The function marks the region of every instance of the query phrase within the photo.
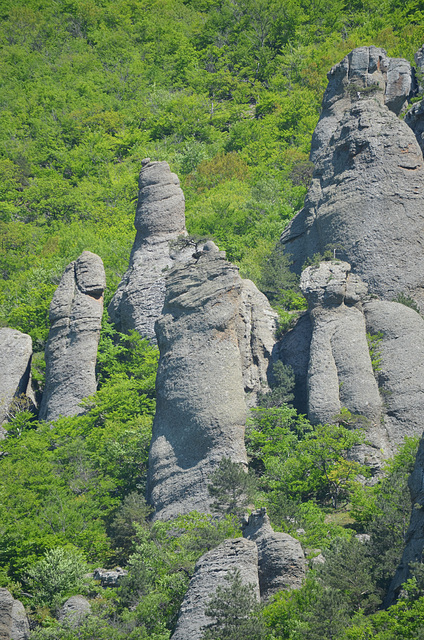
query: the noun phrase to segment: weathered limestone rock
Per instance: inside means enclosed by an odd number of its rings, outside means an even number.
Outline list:
[[[100,581],[102,587],[105,588],[109,587],[114,588],[118,587],[121,579],[127,575],[128,575],[128,571],[117,566],[114,570],[107,570],[102,568],[98,568],[94,570],[93,575],[93,579]]]
[[[30,374],[32,351],[32,342],[31,337],[14,329],[6,328],[0,328],[0,439],[2,433],[1,424],[7,419],[9,409],[14,399],[23,394],[27,394],[32,400]]]
[[[8,590],[0,587],[0,640],[28,640],[30,631],[27,617],[23,606],[21,602],[14,599]]]
[[[240,538],[224,541],[219,546],[203,555],[196,564],[195,572],[180,610],[177,625],[171,640],[200,640],[203,633],[202,628],[211,623],[211,618],[207,617],[205,613],[210,597],[214,595],[217,587],[226,585],[225,578],[231,570],[239,569],[243,584],[253,584],[259,601],[259,584],[257,563],[258,557],[256,544],[249,540]]]
[[[368,285],[371,293],[391,300],[398,292],[408,292],[422,304],[424,299],[422,274],[424,270],[424,172],[422,153],[411,130],[397,115],[411,91],[413,78],[407,61],[388,58],[384,50],[373,47],[363,47],[353,51],[330,71],[328,87],[324,97],[322,114],[313,136],[311,155],[315,170],[304,207],[284,231],[281,239],[287,253],[293,256],[293,267],[299,274],[306,259],[331,247],[337,247],[336,256],[351,263],[353,272],[359,275]]]
[[[77,626],[83,619],[85,617],[91,613],[91,606],[87,599],[80,595],[76,595],[69,598],[62,606],[57,619],[61,622],[66,621],[73,625]]]
[[[79,415],[84,412],[80,405],[81,400],[96,391],[95,369],[103,308],[103,294],[105,287],[105,275],[102,261],[98,256],[85,250],[78,259],[67,267],[50,305],[50,320],[51,326],[46,351],[46,385],[39,413],[40,420],[55,420],[61,415],[66,416]]]
[[[149,461],[148,495],[156,510],[156,517],[165,519],[194,510],[209,513],[211,499],[207,491],[208,479],[223,457],[246,464],[247,460],[244,444],[244,429],[247,413],[244,391],[258,391],[261,384],[266,384],[266,370],[272,356],[271,349],[274,316],[264,296],[254,290],[254,284],[241,280],[237,268],[226,261],[224,253],[210,247],[201,252],[197,260],[174,268],[168,275],[163,314],[156,326],[159,347],[161,354],[157,378],[157,406]]]
[[[261,598],[265,600],[282,589],[295,589],[300,587],[305,574],[305,558],[300,542],[288,534],[280,532],[274,532],[271,525],[265,509],[261,509],[252,513],[243,532],[244,537],[255,542],[258,549],[259,582]]]
[[[129,268],[123,277],[117,291],[108,308],[109,315],[120,331],[125,332],[135,329],[143,336],[155,341],[154,325],[161,313],[165,296],[165,277],[168,270],[177,262],[191,256],[192,251],[179,251],[171,245],[179,236],[186,235],[185,222],[185,200],[177,176],[170,171],[169,165],[165,162],[151,162],[148,158],[143,160],[139,180],[139,195],[135,219],[136,237],[131,254]]]
[[[343,408],[368,419],[367,438],[371,446],[364,449],[364,455],[370,464],[378,464],[381,450],[388,455],[390,448],[385,430],[381,423],[382,404],[373,370],[367,341],[365,320],[360,301],[366,297],[367,289],[357,276],[350,274],[350,265],[345,262],[332,261],[309,267],[302,273],[300,286],[308,302],[312,326],[312,336],[310,346],[307,381],[309,419],[314,423],[325,423],[333,421]]]
[[[368,333],[375,335],[381,332],[382,338],[377,348],[381,355],[380,371],[378,377],[385,407],[384,424],[392,449],[392,454],[407,436],[421,435],[423,430],[424,396],[424,320],[416,311],[400,303],[373,300],[364,304],[364,310]]]

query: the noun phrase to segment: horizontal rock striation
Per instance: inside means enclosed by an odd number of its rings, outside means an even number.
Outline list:
[[[219,546],[203,555],[198,561],[195,568],[195,572],[181,607],[176,628],[171,640],[200,640],[203,634],[203,629],[213,621],[205,613],[209,601],[216,591],[217,587],[226,585],[225,577],[233,570],[239,570],[243,584],[253,584],[259,601],[258,556],[256,544],[249,540],[239,538],[223,541]]]
[[[30,376],[32,352],[32,342],[31,337],[17,330],[9,328],[0,328],[0,439],[3,432],[1,424],[8,419],[10,410],[14,402],[23,394],[33,401],[33,397],[31,389],[31,376]]]
[[[157,406],[149,462],[148,495],[156,510],[156,517],[166,519],[194,510],[209,513],[211,500],[207,487],[209,477],[224,456],[245,465],[247,461],[244,443],[244,427],[247,415],[246,393],[265,388],[267,368],[272,357],[275,316],[264,296],[255,290],[253,284],[240,278],[237,268],[225,260],[225,254],[208,242],[196,261],[176,267],[168,274],[163,313],[156,326],[159,347],[161,353],[156,384],[157,392]]]
[[[353,269],[368,285],[371,293],[390,300],[400,292],[407,292],[422,304],[424,300],[422,275],[424,268],[424,176],[423,157],[412,130],[397,117],[412,89],[413,79],[409,63],[404,60],[388,58],[384,50],[373,47],[362,47],[353,51],[328,73],[329,82],[323,101],[321,117],[313,136],[311,156],[315,169],[304,207],[283,232],[281,240],[287,253],[292,254],[294,268],[299,274],[306,260],[331,248],[335,248],[337,257],[350,263]]]
[[[105,274],[101,258],[85,250],[78,259],[67,267],[51,302],[49,315],[51,325],[46,350],[46,383],[39,414],[41,420],[55,420],[61,416],[82,415],[81,401],[96,391],[95,369],[103,308],[103,294],[105,287]]]
[[[177,262],[191,257],[193,250],[182,251],[172,245],[179,237],[187,234],[185,227],[185,200],[176,175],[170,171],[169,165],[165,162],[150,162],[150,158],[142,161],[142,167],[139,178],[139,194],[135,218],[136,238],[132,249],[129,266],[108,308],[110,317],[120,331],[125,332],[136,330],[144,337],[156,342],[154,325],[161,313],[165,296],[165,277],[168,270]]]

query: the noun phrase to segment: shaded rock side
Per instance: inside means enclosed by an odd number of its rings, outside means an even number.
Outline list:
[[[261,598],[266,600],[279,591],[285,589],[296,589],[301,586],[305,573],[305,557],[300,542],[288,534],[273,531],[266,509],[260,509],[251,514],[243,531],[244,537],[255,542],[258,549],[259,582]]]
[[[405,538],[405,544],[403,554],[399,565],[390,586],[383,605],[387,607],[395,603],[400,593],[401,585],[411,577],[409,566],[411,562],[422,562],[424,547],[424,440],[422,437],[419,447],[413,471],[408,481],[411,496],[412,508],[410,522]]]
[[[253,584],[259,601],[258,556],[256,544],[249,540],[240,538],[225,541],[217,547],[203,555],[196,564],[195,572],[181,607],[176,628],[171,640],[200,640],[203,633],[202,628],[213,622],[205,613],[209,600],[214,594],[217,587],[226,585],[225,578],[231,570],[238,569],[244,585]]]
[[[0,587],[0,640],[28,640],[30,632],[28,620],[23,605],[19,600],[15,600],[8,590]]]
[[[343,408],[347,408],[351,413],[367,418],[367,439],[371,445],[363,450],[364,459],[369,463],[378,465],[381,451],[388,455],[390,451],[387,433],[381,422],[382,404],[377,383],[374,374],[366,335],[367,331],[361,301],[366,297],[367,289],[363,282],[356,276],[350,273],[350,265],[345,262],[330,261],[309,267],[302,273],[300,286],[307,300],[312,324],[312,334],[310,348],[307,379],[308,395],[308,416],[312,423],[328,423],[333,421]]]
[[[91,606],[87,599],[80,595],[76,595],[67,599],[60,609],[58,619],[61,622],[66,621],[76,627],[85,617],[91,613]]]
[[[197,261],[174,268],[168,276],[163,313],[156,326],[159,347],[161,353],[156,384],[157,404],[149,462],[148,495],[156,510],[156,517],[165,519],[194,510],[209,513],[211,499],[207,489],[208,479],[224,456],[236,462],[247,463],[244,441],[244,427],[247,415],[245,390],[251,392],[266,384],[266,370],[272,354],[273,313],[263,295],[253,290],[254,284],[241,280],[237,268],[225,260],[225,254],[210,246],[207,251],[202,251]]]
[[[424,101],[420,100],[411,107],[406,114],[404,120],[407,125],[411,128],[414,133],[421,150],[424,151]],[[415,53],[414,58],[417,70],[419,74],[420,81],[417,89],[421,94],[424,90],[423,82],[424,62],[424,45]]]
[[[56,420],[60,415],[65,416],[81,415],[84,411],[80,405],[81,401],[96,391],[95,369],[103,308],[103,294],[105,287],[105,274],[101,258],[85,250],[78,259],[67,267],[51,302],[49,316],[51,325],[46,350],[46,383],[39,414],[41,420]]]
[[[299,413],[306,414],[308,410],[307,378],[310,352],[310,346],[312,335],[312,323],[310,315],[306,311],[298,320],[293,328],[282,336],[278,344],[278,358],[285,364],[291,367],[295,376],[294,397],[293,405]]]
[[[353,51],[328,73],[329,82],[323,101],[321,117],[313,135],[311,156],[315,169],[304,207],[283,232],[281,240],[287,253],[292,254],[294,268],[299,274],[306,260],[330,247],[337,249],[337,257],[350,263],[353,269],[369,286],[370,292],[391,300],[397,293],[409,291],[421,304],[424,300],[422,275],[424,268],[424,171],[422,154],[412,131],[397,115],[411,92],[412,74],[409,63],[404,60],[388,58],[384,50],[373,47],[362,47]]]
[[[14,329],[8,328],[0,328],[0,439],[1,437],[1,424],[8,418],[9,410],[14,400],[23,394],[29,396],[32,401],[32,396],[30,375],[32,352],[32,342],[31,337]]]
[[[394,453],[397,447],[402,444],[405,436],[421,436],[423,429],[424,401],[424,319],[415,311],[401,303],[373,300],[363,305],[368,333],[375,335],[381,332],[381,342],[377,343],[377,350],[380,354],[381,360],[378,374],[379,384],[384,404],[384,426]]]
[[[186,235],[185,222],[185,200],[176,175],[171,172],[167,162],[150,162],[150,159],[144,159],[139,177],[139,193],[135,219],[136,237],[131,253],[129,266],[108,308],[109,316],[121,332],[136,330],[144,337],[156,341],[154,325],[161,313],[165,297],[165,279],[167,271],[179,260],[184,261],[193,251],[180,251],[172,246],[179,236]]]

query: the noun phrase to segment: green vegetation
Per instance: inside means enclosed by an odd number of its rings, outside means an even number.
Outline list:
[[[186,197],[187,226],[192,238],[211,237],[268,296],[280,315],[280,332],[288,329],[306,305],[276,242],[285,225],[301,207],[313,171],[308,155],[329,68],[356,46],[374,44],[410,60],[424,41],[423,0],[336,0],[331,3],[316,0],[3,0],[0,9],[1,85],[0,118],[0,324],[29,332],[34,342],[33,378],[37,392],[42,390],[49,303],[66,265],[86,249],[101,255],[106,267],[108,304],[126,267],[134,237],[133,220],[141,159],[167,160],[180,177]],[[85,416],[58,420],[54,425],[41,424],[19,399],[10,414],[0,459],[0,583],[22,599],[39,626],[32,634],[33,639],[77,640],[168,640],[196,558],[225,538],[240,534],[231,514],[221,520],[193,514],[173,522],[151,524],[144,494],[152,419],[155,409],[154,386],[158,351],[135,334],[122,336],[104,321],[98,360],[99,392],[87,400]],[[299,592],[279,594],[263,613],[268,640],[411,638],[422,636],[424,603],[418,569],[400,602],[386,612],[375,612],[400,555],[410,509],[406,480],[417,443],[409,442],[388,467],[386,477],[367,489],[355,480],[365,469],[352,460],[352,449],[363,441],[362,431],[350,421],[313,427],[289,405],[294,378],[288,369],[275,367],[275,387],[252,413],[247,435],[250,475],[236,468],[238,484],[255,475],[255,506],[266,505],[275,528],[296,534],[313,556],[321,548],[328,563],[312,572]],[[51,617],[59,604],[77,589],[93,596],[93,614],[76,629]],[[119,589],[104,590],[80,578],[85,562],[91,567],[125,565],[130,573]],[[240,515],[247,487],[236,495],[228,490],[234,468],[225,477],[211,478],[220,510]],[[248,618],[238,622],[245,638],[263,632],[257,611],[254,627]],[[370,345],[375,372],[379,370],[378,335]],[[356,531],[369,533],[371,542],[361,546],[352,537]],[[226,637],[227,627],[205,632]],[[224,592],[210,606],[222,609]]]

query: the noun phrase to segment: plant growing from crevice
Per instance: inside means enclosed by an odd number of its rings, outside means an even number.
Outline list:
[[[381,367],[382,355],[380,349],[383,337],[383,333],[380,331],[375,334],[368,333],[366,334],[368,346],[372,367],[374,374],[376,374],[381,371]]]

